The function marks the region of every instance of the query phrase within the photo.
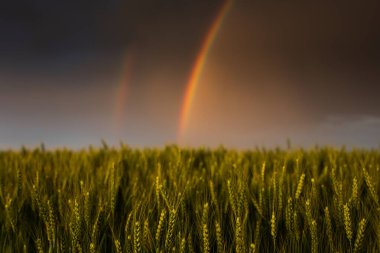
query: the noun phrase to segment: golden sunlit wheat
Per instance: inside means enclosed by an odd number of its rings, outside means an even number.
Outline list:
[[[174,145],[161,149],[102,148],[77,151],[64,150],[48,151],[40,149],[0,152],[0,252],[223,252],[379,252],[380,217],[379,212],[380,175],[377,169],[380,164],[380,152],[373,150],[340,150],[329,148],[317,148],[310,150],[263,150],[241,151],[219,149],[180,149]]]

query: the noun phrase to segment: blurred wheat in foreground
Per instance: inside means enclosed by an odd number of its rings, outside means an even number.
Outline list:
[[[49,151],[42,149],[0,152],[0,252],[115,252],[119,253],[162,252],[335,252],[380,252],[380,206],[379,202],[380,184],[380,150],[357,150],[347,151],[343,149],[319,148],[308,150],[269,150],[237,151],[220,148],[214,150],[204,149],[180,149],[174,145],[161,149],[132,149],[123,145],[116,149],[108,147],[78,151],[63,150]]]

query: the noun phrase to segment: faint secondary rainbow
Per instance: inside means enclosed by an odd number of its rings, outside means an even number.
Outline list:
[[[122,64],[120,72],[120,76],[117,84],[116,91],[116,95],[114,111],[115,125],[115,129],[119,135],[124,129],[124,127],[126,116],[126,106],[127,100],[128,90],[133,68],[134,58],[133,52],[128,49],[122,59]]]
[[[192,104],[195,96],[197,87],[210,50],[210,49],[218,34],[225,18],[227,14],[231,8],[233,0],[225,0],[220,9],[216,17],[213,21],[204,39],[198,54],[197,55],[193,66],[186,86],[179,119],[178,136],[178,141],[181,142],[187,129],[191,111]]]

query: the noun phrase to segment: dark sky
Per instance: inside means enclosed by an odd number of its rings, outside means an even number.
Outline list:
[[[65,146],[82,147],[91,144],[98,145],[102,138],[115,145],[121,140],[133,146],[159,146],[177,141],[179,115],[186,83],[203,40],[223,1],[211,0],[139,0],[87,1],[17,0],[2,2],[0,8],[0,148],[38,145],[42,140],[49,147]],[[277,2],[235,0],[209,52],[193,104],[188,128],[182,144],[215,146],[221,144],[233,147],[245,147],[283,145],[288,137],[297,145],[308,146],[317,144],[380,147],[380,7],[379,1],[366,1],[362,3],[351,1],[321,1],[313,3],[304,1]],[[128,80],[124,103],[118,103],[122,81]]]

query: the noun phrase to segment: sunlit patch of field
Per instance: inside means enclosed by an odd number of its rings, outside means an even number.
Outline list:
[[[49,151],[42,149],[0,152],[0,252],[231,252],[380,252],[380,154],[379,150],[352,150],[321,148],[307,150],[266,150],[238,151],[220,148],[214,150],[202,149],[180,149],[174,145],[161,149],[133,149],[123,146],[116,149],[106,146],[80,151],[63,150]]]

